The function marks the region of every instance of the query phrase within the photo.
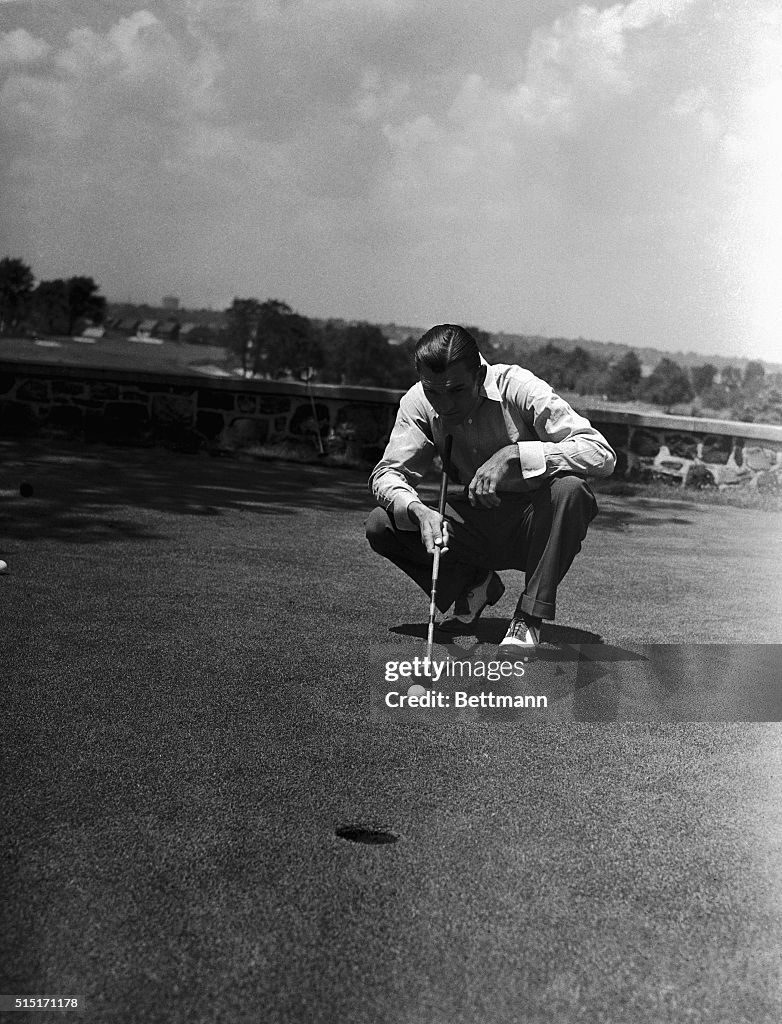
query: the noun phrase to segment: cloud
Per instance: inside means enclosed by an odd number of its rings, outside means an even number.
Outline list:
[[[115,252],[138,252],[147,233],[153,239],[172,216],[185,215],[174,170],[214,111],[214,80],[220,65],[214,50],[196,40],[178,40],[149,11],[137,11],[116,21],[104,33],[88,27],[73,27],[60,47],[50,47],[42,65],[12,69],[0,86],[0,115],[7,134],[0,159],[4,181],[3,228],[7,238],[26,238],[26,249],[44,263],[38,272],[47,273],[47,256],[63,244],[69,254],[67,271],[78,272],[77,259],[85,260],[99,281],[116,260]],[[176,234],[176,223],[168,225],[168,234]]]
[[[74,29],[69,35],[68,46],[58,54],[55,63],[62,71],[75,77],[82,77],[102,74],[107,69],[113,67],[131,75],[138,75],[155,69],[166,52],[176,48],[172,40],[161,28],[159,20],[148,11],[142,10],[120,19],[105,35],[88,28]]]
[[[396,191],[406,191],[405,201],[427,206],[427,192],[440,194],[452,184],[469,203],[494,205],[501,194],[513,205],[534,185],[547,185],[550,196],[578,214],[599,208],[608,217],[613,207],[618,217],[658,206],[664,196],[675,208],[691,174],[703,183],[703,160],[721,161],[721,140],[739,110],[740,83],[723,73],[747,60],[754,35],[751,24],[737,34],[735,20],[726,32],[721,18],[710,18],[700,0],[635,0],[602,9],[581,5],[534,32],[515,81],[499,82],[476,72],[466,74],[456,88],[450,105],[441,117],[422,114],[384,127],[396,168]],[[686,19],[699,15],[696,33]],[[694,59],[694,40],[702,47]]]
[[[494,0],[488,8],[474,0],[186,0],[137,9],[122,0],[111,7],[82,0],[83,20],[52,23],[39,13],[0,39],[0,111],[6,134],[0,157],[5,183],[1,226],[42,273],[90,271],[112,292],[178,290],[198,301],[229,301],[234,293],[278,295],[305,311],[426,321],[460,316],[494,327],[550,328],[623,340],[638,330],[672,334],[693,321],[716,337],[749,318],[747,269],[775,256],[758,211],[769,204],[782,153],[775,132],[761,126],[778,115],[780,18],[770,0],[739,6],[727,0],[633,0],[605,5]],[[55,267],[66,252],[91,266]]]
[[[729,174],[731,223],[723,228],[722,245],[740,267],[741,302],[748,330],[778,356],[780,334],[782,330],[782,293],[778,284],[782,279],[782,193],[779,182],[779,169],[782,164],[782,10],[767,13],[761,22],[764,33],[755,40],[753,61],[747,84],[737,97],[734,115],[721,140],[721,152]]]
[[[247,4],[227,5],[228,37],[224,36],[226,22],[212,21],[216,5],[190,4],[182,25],[146,10],[133,11],[102,28],[75,26],[34,72],[17,69],[0,86],[0,113],[9,137],[0,159],[4,180],[3,234],[25,240],[23,252],[41,275],[66,272],[52,267],[55,251],[66,244],[75,271],[93,272],[111,294],[124,293],[128,280],[151,292],[176,288],[199,302],[228,301],[237,290],[259,291],[258,275],[275,294],[289,295],[300,255],[309,248],[311,264],[332,268],[336,234],[354,231],[348,221],[368,198],[378,163],[388,155],[376,122],[391,111],[406,89],[362,61],[358,68],[343,50],[376,19],[368,4],[340,5],[355,32],[335,28],[326,5],[304,5],[304,20],[294,32],[280,11],[270,13],[280,21],[274,31],[244,19],[251,11]],[[261,267],[268,251],[277,250],[274,269],[279,285]],[[319,48],[310,45],[318,26],[328,24]],[[400,5],[387,5],[383,17],[395,14]]]
[[[41,61],[50,52],[51,48],[45,41],[34,37],[24,29],[17,29],[0,35],[0,66],[18,64],[31,64]]]
[[[666,25],[680,21],[697,2],[697,0],[633,0],[628,4],[622,7],[620,14],[624,28],[639,30],[644,29],[651,25],[660,24]]]
[[[421,114],[384,127],[393,159],[384,199],[418,238],[450,238],[449,257],[454,274],[511,312],[514,291],[546,323],[554,293],[579,312],[581,331],[607,335],[609,318],[600,311],[611,306],[618,320],[641,322],[654,307],[661,335],[722,336],[714,341],[771,346],[770,323],[782,323],[782,303],[769,312],[772,276],[780,275],[779,234],[759,230],[759,210],[779,210],[777,179],[782,154],[777,127],[781,123],[778,50],[768,39],[781,37],[769,22],[768,4],[752,10],[689,0],[636,0],[601,9],[583,4],[534,31],[514,81],[474,72],[463,75],[444,114]],[[744,325],[765,323],[756,335]],[[492,254],[503,253],[499,273]]]
[[[245,26],[254,22],[280,21],[288,25],[301,26],[309,22],[343,14],[351,16],[394,17],[408,13],[415,7],[413,0],[224,0],[186,0],[185,8],[189,18],[202,24],[224,25],[226,17],[231,28],[242,22]]]
[[[118,21],[104,34],[88,28],[73,29],[62,49],[40,49],[49,56],[46,66],[35,73],[13,73],[7,77],[0,95],[0,105],[9,122],[21,132],[25,118],[33,119],[30,127],[38,132],[26,131],[24,141],[30,149],[58,144],[51,131],[57,124],[60,141],[68,136],[83,143],[94,131],[115,144],[135,145],[134,137],[123,139],[118,120],[129,117],[140,127],[145,123],[151,134],[162,125],[185,124],[199,110],[209,106],[209,97],[218,62],[209,50],[189,54],[150,12],[140,11]],[[61,108],[67,115],[60,121],[50,113]]]

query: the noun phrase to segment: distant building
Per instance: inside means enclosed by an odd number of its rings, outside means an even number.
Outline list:
[[[162,308],[168,311],[175,311],[179,309],[180,301],[178,297],[172,296],[165,296],[162,300]]]
[[[106,333],[105,327],[100,325],[86,326],[80,333],[79,338],[85,340],[97,341],[103,338]]]
[[[164,340],[177,340],[180,330],[180,323],[175,319],[171,318],[158,323],[155,332],[156,336]]]
[[[158,345],[163,345],[163,339],[155,335],[159,326],[159,321],[150,318],[141,321],[138,325],[136,332],[130,336],[129,341]]]
[[[187,322],[181,325],[178,337],[181,342],[203,345],[214,344],[218,341],[218,330],[214,327],[209,325],[192,322]]]
[[[150,318],[141,321],[138,325],[136,334],[141,337],[150,337],[154,335],[158,326],[158,321]]]
[[[119,319],[113,326],[116,331],[123,335],[134,335],[140,323],[139,318],[131,317],[125,317]]]

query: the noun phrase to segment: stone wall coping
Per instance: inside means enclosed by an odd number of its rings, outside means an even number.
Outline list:
[[[578,411],[595,422],[614,423],[675,432],[721,435],[768,441],[782,442],[782,425],[681,416],[659,413],[634,412],[626,410],[579,407]]]
[[[311,393],[316,397],[371,402],[397,405],[405,390],[315,383],[309,386],[302,382],[287,380],[269,380],[234,377],[221,377],[175,370],[144,370],[84,365],[77,366],[53,362],[36,362],[11,359],[0,359],[0,373],[11,373],[42,377],[58,376],[70,379],[79,379],[106,382],[149,384],[163,384],[169,386],[184,386],[212,390],[237,391],[256,394],[274,394],[306,397]]]
[[[30,362],[6,358],[0,361],[0,373],[23,374],[35,377],[57,377],[140,385],[149,384],[192,387],[199,389],[257,394],[269,394],[332,399],[349,402],[360,402],[396,406],[405,390],[315,383],[309,386],[302,382],[219,377],[176,371],[150,371],[42,362]],[[578,411],[593,421],[659,430],[728,436],[754,440],[782,443],[782,425],[681,416],[577,405]]]

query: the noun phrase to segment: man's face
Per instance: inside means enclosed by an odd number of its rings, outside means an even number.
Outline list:
[[[453,427],[462,423],[475,408],[480,394],[480,387],[486,372],[482,366],[475,375],[465,361],[459,361],[446,368],[444,372],[439,373],[422,364],[419,368],[419,374],[426,398],[443,421],[446,427]]]

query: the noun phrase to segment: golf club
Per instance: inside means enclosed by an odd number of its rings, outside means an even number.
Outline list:
[[[434,548],[431,591],[427,643],[427,658],[431,661],[433,645],[435,616],[436,612],[436,592],[441,551],[441,545]],[[447,435],[445,441],[445,452],[443,457],[438,510],[441,519],[444,518],[447,498],[448,478],[448,471],[450,463],[452,443],[452,435]]]

